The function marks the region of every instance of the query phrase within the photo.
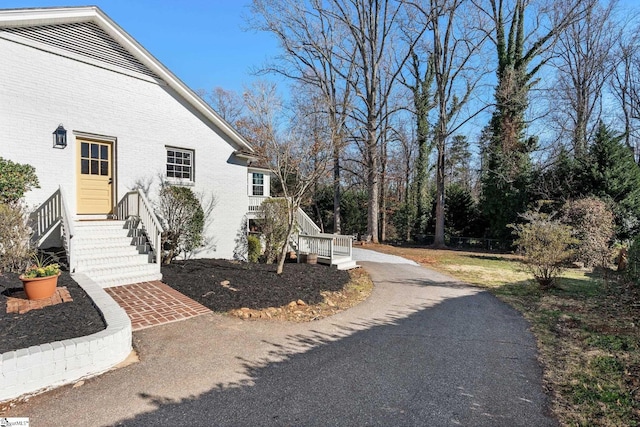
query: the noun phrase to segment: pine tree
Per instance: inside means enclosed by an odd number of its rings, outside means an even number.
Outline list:
[[[619,239],[629,238],[640,231],[640,167],[635,163],[633,152],[622,142],[622,137],[618,137],[601,122],[596,133],[595,140],[589,151],[589,158],[582,162],[583,177],[580,181],[583,186],[581,193],[593,196],[613,202],[616,219],[616,234]]]

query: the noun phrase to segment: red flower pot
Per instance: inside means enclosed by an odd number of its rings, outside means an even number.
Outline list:
[[[23,288],[28,299],[31,300],[36,300],[50,298],[56,291],[58,278],[61,273],[56,274],[58,275],[44,277],[26,278],[22,275],[18,277],[23,283]]]

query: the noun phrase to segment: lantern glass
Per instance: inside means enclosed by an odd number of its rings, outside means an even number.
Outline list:
[[[67,132],[65,128],[64,128],[62,124],[61,123],[53,133],[53,147],[56,148],[65,148],[67,145]]]

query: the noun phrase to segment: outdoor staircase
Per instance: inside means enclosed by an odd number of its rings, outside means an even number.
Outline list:
[[[135,219],[124,220],[87,221],[76,221],[73,226],[74,230],[73,241],[74,254],[73,265],[75,272],[83,273],[104,288],[148,281],[161,280],[160,264],[154,263],[156,259],[139,224]]]

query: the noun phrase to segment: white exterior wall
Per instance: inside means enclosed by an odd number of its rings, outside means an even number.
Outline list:
[[[48,198],[61,184],[69,197],[67,204],[72,212],[76,213],[76,157],[77,149],[74,131],[103,135],[116,138],[116,203],[131,188],[137,179],[154,178],[165,172],[166,146],[195,149],[195,191],[216,195],[217,203],[211,224],[205,234],[214,241],[215,248],[199,252],[200,257],[232,258],[236,236],[243,226],[248,203],[245,181],[247,166],[232,155],[235,148],[226,141],[224,135],[196,113],[186,102],[174,96],[174,92],[166,86],[118,73],[5,40],[0,41],[0,95],[0,156],[16,162],[34,165],[42,187],[26,194],[27,203],[33,208]],[[64,149],[52,149],[52,133],[61,122],[68,131],[68,146]]]

